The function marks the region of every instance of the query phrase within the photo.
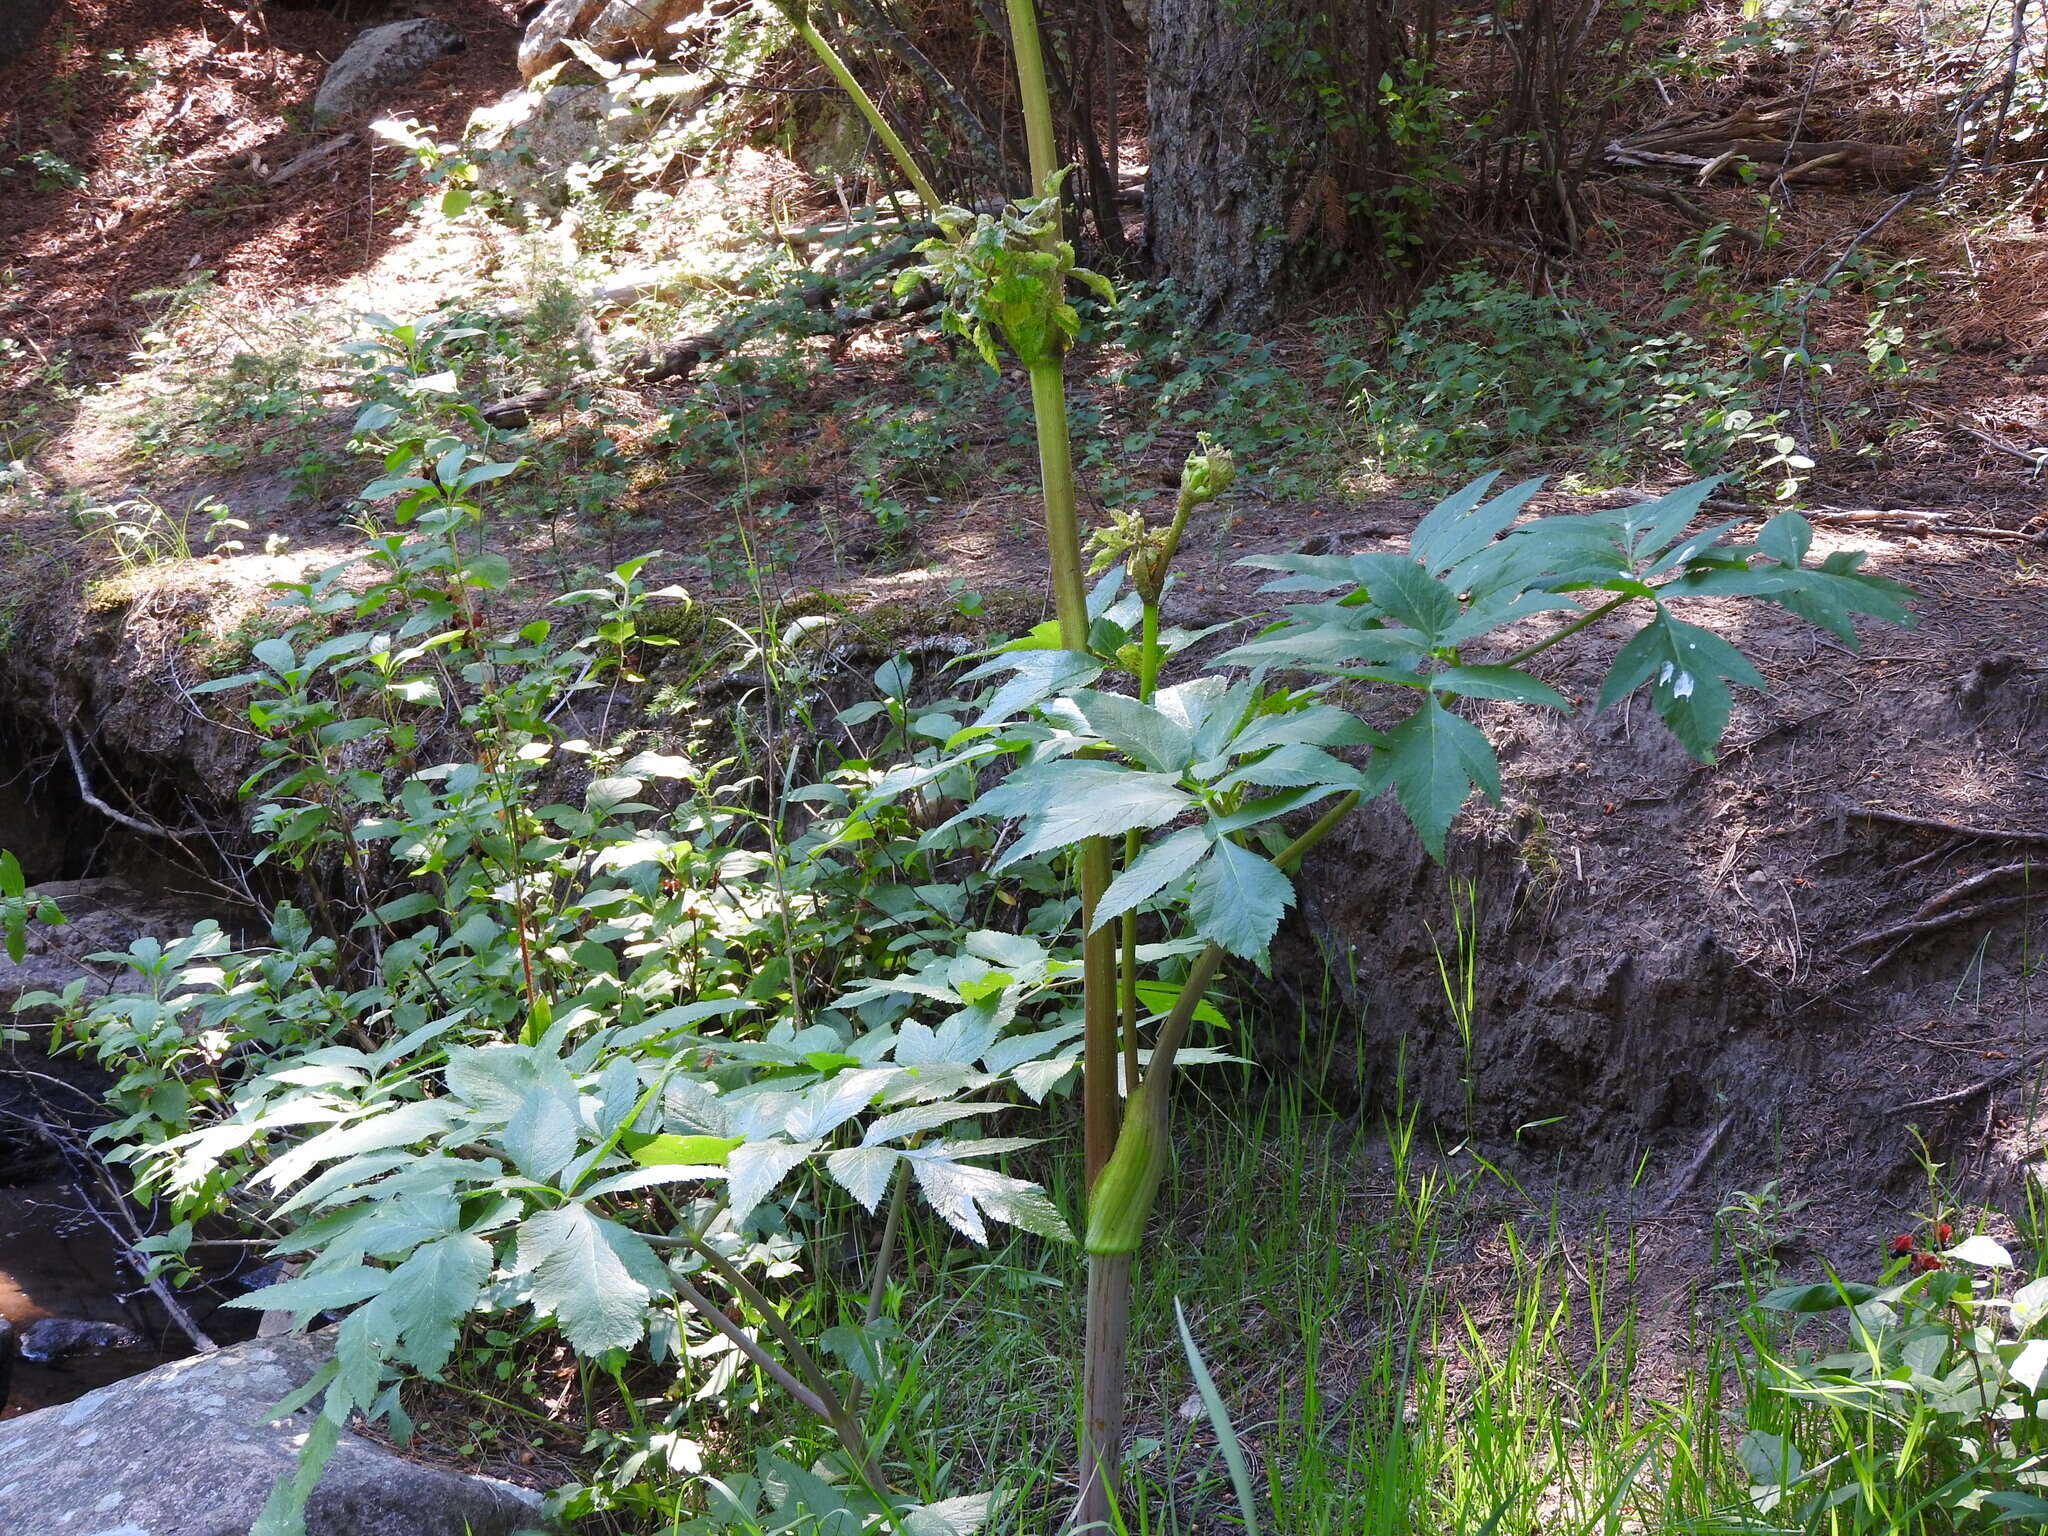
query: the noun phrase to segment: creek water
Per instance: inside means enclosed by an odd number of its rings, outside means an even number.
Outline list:
[[[166,1330],[160,1311],[146,1298],[128,1297],[141,1282],[124,1268],[110,1235],[83,1208],[76,1188],[52,1179],[0,1190],[0,1312],[20,1334],[45,1317],[121,1323],[146,1340],[142,1348],[83,1351],[55,1363],[17,1359],[0,1419],[69,1401],[95,1388],[146,1370],[189,1350],[182,1336]]]

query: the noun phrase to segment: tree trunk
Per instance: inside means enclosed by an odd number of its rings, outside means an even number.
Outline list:
[[[1344,202],[1328,166],[1327,106],[1296,61],[1328,11],[1306,0],[1151,0],[1148,31],[1149,181],[1146,195],[1150,257],[1195,303],[1198,320],[1242,328],[1264,324],[1313,261],[1326,259],[1329,243],[1306,238],[1330,223],[1341,240]]]

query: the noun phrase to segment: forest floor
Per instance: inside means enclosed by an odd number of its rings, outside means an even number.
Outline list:
[[[1743,398],[1784,418],[1810,458],[1789,503],[1815,509],[1822,548],[1853,548],[1921,594],[1917,629],[1874,635],[1860,658],[1792,622],[1753,620],[1742,638],[1773,686],[1743,702],[1720,769],[1696,771],[1642,718],[1543,725],[1504,711],[1491,720],[1510,783],[1506,807],[1477,815],[1451,870],[1482,890],[1482,1064],[1457,1059],[1433,963],[1449,910],[1414,849],[1370,825],[1320,866],[1287,988],[1311,1000],[1327,984],[1312,961],[1375,933],[1383,974],[1334,983],[1374,1048],[1416,1032],[1404,1087],[1456,1144],[1459,1100],[1483,1107],[1476,1141],[1523,1179],[1509,1205],[1538,1223],[1565,1209],[1579,1262],[1628,1221],[1649,1308],[1685,1334],[1678,1298],[1724,1253],[1732,1208],[1768,1187],[1774,1263],[1872,1267],[1882,1234],[1910,1226],[1928,1198],[1924,1155],[2002,1231],[2040,1169],[2042,1033],[2032,994],[2042,937],[2030,861],[2048,841],[2048,492],[2048,235],[2013,189],[1887,216],[1889,191],[1802,190],[1781,206],[1768,249],[1728,243],[1710,263],[1678,254],[1700,231],[1670,208],[1598,182],[1585,247],[1567,260],[1489,252],[1508,291],[1561,292],[1634,338],[1652,336],[1675,290],[1697,301],[1680,321],[1711,350],[1767,325],[1753,298],[1787,277],[1817,277],[1863,231],[1873,275],[1813,308],[1809,345],[1828,365],[1811,388],[1751,372]],[[327,138],[298,108],[353,27],[322,11],[272,9],[267,47],[223,0],[75,0],[75,20],[0,79],[13,153],[51,153],[82,178],[16,161],[0,220],[6,406],[0,418],[0,683],[24,743],[89,718],[96,763],[142,812],[210,794],[219,815],[248,744],[211,726],[184,688],[235,665],[276,623],[270,588],[357,555],[355,489],[374,469],[349,451],[366,311],[407,322],[437,310],[498,317],[503,337],[465,356],[479,404],[536,389],[545,399],[492,445],[533,462],[494,507],[493,536],[540,595],[655,549],[647,576],[751,623],[836,614],[848,671],[903,644],[966,644],[1047,614],[1022,382],[988,377],[911,324],[869,330],[839,349],[799,337],[683,383],[642,385],[604,362],[687,329],[701,289],[612,305],[591,296],[648,268],[732,278],[768,254],[730,231],[831,220],[841,205],[774,153],[743,151],[693,193],[684,227],[631,237],[515,230],[416,210],[401,151],[366,136],[322,170],[269,186],[272,171]],[[1398,548],[1433,496],[1467,478],[1460,449],[1424,471],[1397,465],[1331,373],[1333,360],[1373,358],[1392,325],[1340,290],[1274,334],[1213,345],[1160,326],[1095,333],[1074,360],[1091,513],[1163,493],[1201,428],[1231,439],[1246,478],[1192,528],[1169,618],[1193,627],[1242,621],[1266,607],[1245,555]],[[1506,451],[1516,470],[1553,477],[1536,510],[1608,506],[1694,478],[1672,451],[1615,452],[1596,427]],[[517,84],[511,0],[441,0],[470,45],[390,105],[453,134],[468,111]],[[1898,368],[1864,368],[1887,274],[1897,279]],[[1754,222],[1754,191],[1734,185],[1693,194],[1716,221]],[[1775,509],[1768,473],[1724,491],[1742,519]],[[148,559],[123,556],[105,530],[124,519],[151,529]],[[1384,1217],[1382,1154],[1358,1151],[1357,1182]],[[1583,695],[1589,654],[1561,648],[1552,681]],[[1357,1129],[1341,1093],[1316,1135]],[[1463,1259],[1476,1270],[1516,1268],[1480,1244]],[[1177,1218],[1194,1240],[1203,1224],[1192,1196]]]

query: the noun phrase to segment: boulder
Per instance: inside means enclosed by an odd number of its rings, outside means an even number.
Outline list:
[[[315,117],[326,120],[353,118],[380,108],[392,91],[413,80],[437,59],[465,47],[464,35],[449,23],[430,17],[375,26],[360,33],[329,67],[316,94],[313,107]]]
[[[246,1536],[278,1478],[291,1472],[313,1415],[305,1411],[272,1425],[261,1422],[266,1410],[311,1377],[332,1355],[324,1335],[257,1341],[166,1365],[64,1404],[0,1423],[0,1531],[56,1536]],[[543,1528],[538,1496],[505,1483],[415,1464],[354,1435],[344,1435],[307,1505],[307,1536],[505,1536]]]
[[[479,190],[547,210],[565,205],[573,188],[596,174],[581,167],[600,166],[613,158],[650,152],[655,140],[689,121],[715,83],[706,75],[675,75],[641,83],[640,95],[621,94],[602,84],[561,84],[542,91],[520,89],[471,115],[464,146],[476,160]]]
[[[147,1347],[147,1342],[133,1330],[117,1323],[50,1317],[37,1320],[20,1333],[18,1343],[19,1357],[38,1363],[54,1363],[79,1355],[119,1349],[138,1349]]]
[[[641,55],[663,59],[673,47],[672,29],[701,10],[705,0],[549,0],[527,25],[519,48],[518,62],[522,78],[529,81],[548,69],[571,58],[570,40],[581,42],[608,59]]]

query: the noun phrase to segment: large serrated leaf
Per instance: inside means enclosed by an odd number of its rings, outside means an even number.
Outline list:
[[[1499,478],[1490,473],[1431,510],[1410,534],[1410,553],[1434,575],[1442,575],[1471,558],[1509,527],[1544,483],[1541,478],[1529,478],[1476,507],[1472,503]]]
[[[1103,672],[1102,664],[1085,652],[1055,651],[1024,651],[1001,657],[967,674],[970,679],[995,670],[1009,670],[1013,675],[996,690],[975,723],[982,728],[997,725],[1058,692],[1091,684]]]
[[[1212,845],[1209,834],[1202,827],[1185,828],[1147,848],[1110,883],[1096,909],[1094,926],[1098,929],[1185,877],[1209,852]]]
[[[1443,858],[1446,831],[1476,786],[1497,802],[1500,796],[1499,768],[1489,743],[1476,727],[1445,709],[1433,696],[1427,696],[1419,709],[1385,732],[1367,770],[1368,793],[1390,786],[1433,858]]]
[[[1654,708],[1686,750],[1700,762],[1712,762],[1714,749],[1725,731],[1732,706],[1729,681],[1760,689],[1765,685],[1753,666],[1727,641],[1710,631],[1675,619],[1662,610],[1616,653],[1596,707],[1603,710],[1647,682]]]
[[[388,1308],[402,1329],[399,1357],[417,1371],[430,1374],[440,1371],[453,1352],[462,1324],[477,1305],[493,1265],[491,1245],[471,1233],[456,1233],[422,1246],[394,1270],[378,1303]]]
[[[983,1216],[1062,1241],[1072,1241],[1072,1233],[1059,1211],[1036,1185],[960,1160],[961,1148],[973,1149],[974,1143],[953,1143],[906,1152],[922,1193],[944,1221],[978,1244],[987,1245],[987,1234]]]
[[[742,1220],[776,1189],[785,1177],[816,1150],[816,1142],[754,1141],[735,1148],[727,1158],[728,1196],[731,1213],[735,1220]]]
[[[1081,718],[1088,730],[1152,771],[1171,773],[1186,767],[1192,753],[1192,734],[1187,727],[1146,704],[1124,695],[1081,689],[1065,695],[1065,701]]]
[[[1431,675],[1427,680],[1430,687],[1467,697],[1522,702],[1562,710],[1570,709],[1570,701],[1549,685],[1516,668],[1492,665],[1452,667]]]
[[[1295,787],[1326,785],[1350,788],[1358,787],[1361,781],[1359,772],[1348,764],[1317,747],[1298,743],[1281,747],[1217,779],[1211,786],[1214,791],[1221,792],[1246,784],[1270,787]]]
[[[1430,575],[1418,562],[1382,552],[1352,557],[1351,565],[1372,606],[1401,626],[1411,629],[1433,645],[1460,615],[1456,597],[1447,584]]]
[[[1240,957],[1263,963],[1282,916],[1293,900],[1293,886],[1287,876],[1265,859],[1225,839],[1216,842],[1214,855],[1197,874],[1189,905],[1190,917],[1199,936]]]
[[[645,1266],[630,1262],[620,1246],[628,1240],[646,1252],[644,1241],[625,1229],[598,1217],[578,1203],[530,1216],[518,1229],[517,1260],[519,1271],[528,1274],[534,1310],[554,1317],[566,1340],[581,1354],[636,1345],[644,1334],[651,1289],[636,1272]]]
[[[1104,762],[1063,760],[1040,765],[1018,773],[975,803],[974,813],[1021,819],[1021,835],[994,867],[1001,869],[1023,858],[1069,846],[1086,838],[1157,826],[1184,812],[1193,802],[1169,775],[1146,772]]]
[[[863,1146],[838,1150],[826,1155],[825,1164],[829,1176],[854,1196],[867,1211],[873,1213],[887,1189],[888,1182],[902,1153],[893,1147]]]
[[[381,1113],[328,1130],[284,1152],[257,1175],[257,1182],[276,1190],[286,1187],[321,1163],[348,1156],[421,1142],[451,1128],[457,1119],[457,1108],[443,1099],[405,1103]]]
[[[391,1279],[391,1272],[374,1266],[355,1264],[340,1268],[303,1274],[226,1301],[224,1305],[237,1308],[284,1311],[307,1314],[354,1305],[382,1291]]]

